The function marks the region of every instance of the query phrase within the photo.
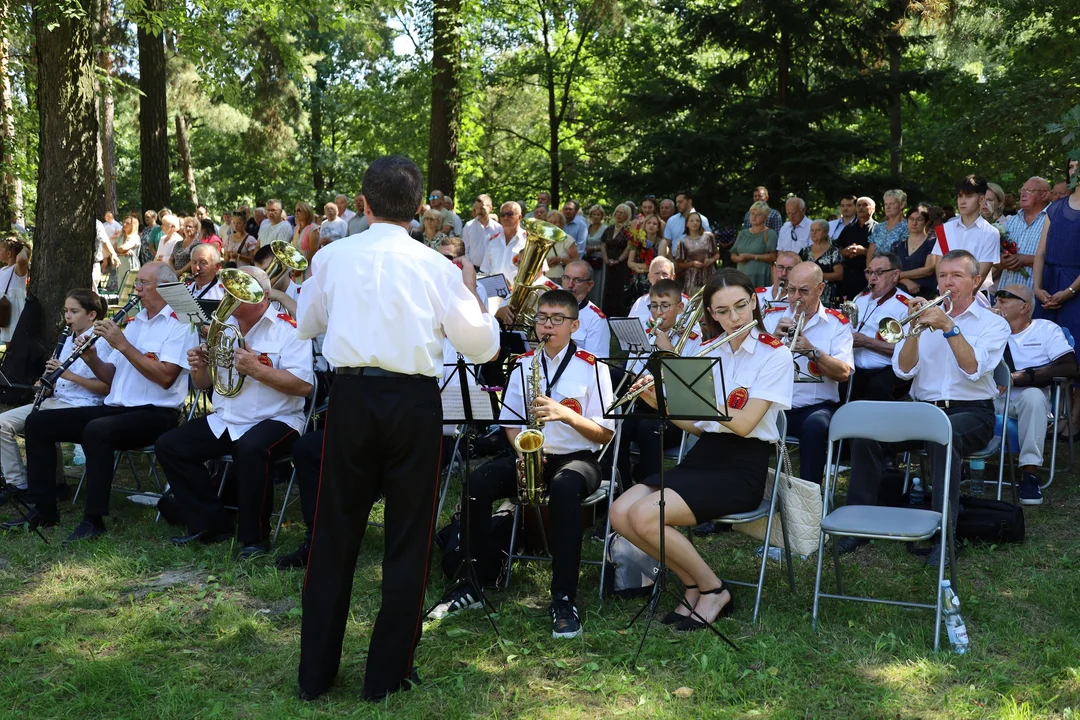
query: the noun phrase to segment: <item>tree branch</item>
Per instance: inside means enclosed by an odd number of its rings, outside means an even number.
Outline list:
[[[499,127],[491,128],[492,132],[503,132],[541,150],[546,153],[550,152],[550,148],[509,128]]]

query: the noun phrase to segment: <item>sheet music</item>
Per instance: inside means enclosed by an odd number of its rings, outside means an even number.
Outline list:
[[[501,274],[496,274],[483,277],[477,280],[478,285],[483,287],[486,292],[487,298],[499,297],[500,301],[509,296],[510,292],[506,277]]]
[[[180,282],[159,284],[157,288],[160,295],[177,315],[180,320],[195,325],[201,325],[209,323],[208,319],[186,285]]]
[[[632,352],[642,352],[650,347],[650,342],[640,318],[634,317],[624,317],[620,318],[607,318],[612,333],[617,339],[622,350]]]
[[[443,417],[453,420],[465,420],[465,409],[459,381],[455,377],[444,386],[441,391],[443,413]],[[469,394],[473,420],[479,420],[494,421],[493,407],[488,393],[473,382],[469,382]]]

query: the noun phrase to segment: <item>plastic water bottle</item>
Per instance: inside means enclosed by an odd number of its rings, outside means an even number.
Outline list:
[[[911,505],[923,505],[925,498],[925,494],[921,479],[917,476],[912,479],[912,483],[909,495],[909,500]]]
[[[970,469],[971,473],[969,489],[972,495],[983,495],[985,491],[984,470],[985,472],[985,461],[980,459],[972,459],[970,462]]]
[[[943,605],[944,619],[949,639],[954,652],[958,654],[965,654],[971,649],[965,623],[960,612],[960,600],[953,590],[949,580],[942,580]]]

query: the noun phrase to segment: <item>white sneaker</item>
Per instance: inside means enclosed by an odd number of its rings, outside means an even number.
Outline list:
[[[470,583],[464,582],[458,584],[444,595],[441,602],[428,613],[428,619],[441,619],[446,616],[464,610],[478,609],[484,606],[479,598],[479,594],[475,592]]]

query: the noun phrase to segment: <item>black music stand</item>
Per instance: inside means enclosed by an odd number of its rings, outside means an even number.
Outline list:
[[[443,407],[443,423],[462,425],[465,449],[461,463],[462,488],[461,519],[459,537],[462,554],[461,564],[455,573],[455,583],[462,581],[462,572],[478,594],[487,618],[501,643],[502,639],[494,618],[495,609],[487,597],[475,567],[475,559],[472,554],[469,518],[470,480],[469,441],[476,422],[497,422],[501,424],[525,424],[528,420],[518,417],[505,420],[500,419],[501,402],[491,402],[500,388],[489,388],[482,385],[478,372],[481,365],[467,363],[459,353],[457,363],[444,366],[452,369],[441,385],[440,392],[444,398],[452,400],[454,391],[452,384],[456,377],[460,391],[461,406]],[[473,405],[474,400],[486,404],[478,408]],[[426,618],[434,606],[422,615]],[[520,364],[518,370],[523,373]],[[510,410],[516,416],[516,411]]]
[[[649,418],[665,420],[712,421],[726,421],[731,419],[728,413],[726,385],[721,371],[721,392],[724,398],[723,413],[719,409],[713,382],[713,369],[722,367],[722,358],[692,358],[673,356],[663,353],[654,353],[646,364],[654,379],[658,405],[656,413],[648,413]],[[633,661],[636,665],[655,615],[660,596],[666,591],[691,611],[691,616],[702,622],[716,635],[734,649],[739,648],[712,624],[707,622],[691,608],[682,596],[677,595],[667,587],[665,500],[665,465],[661,462],[659,490],[660,554],[656,580],[650,597],[628,624],[629,629],[647,610],[647,623]],[[615,412],[604,417],[645,417],[645,413],[628,412],[620,414]],[[657,436],[663,453],[663,431]],[[670,398],[664,393],[665,385],[670,386]]]
[[[10,501],[16,505],[16,510],[19,514],[20,518],[26,523],[28,528],[30,525],[30,521],[29,517],[32,511],[28,504],[19,496],[14,493],[15,488],[7,483],[7,482],[0,472],[0,488],[4,488],[11,492]],[[50,544],[41,531],[40,527],[34,527],[33,530],[41,539],[46,544]]]

